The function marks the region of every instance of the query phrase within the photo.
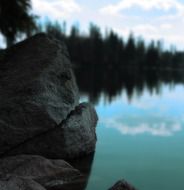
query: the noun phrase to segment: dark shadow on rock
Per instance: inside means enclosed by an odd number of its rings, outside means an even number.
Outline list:
[[[52,188],[47,189],[49,190],[85,190],[87,186],[89,177],[90,177],[92,165],[93,165],[94,155],[95,157],[95,152],[94,152],[89,155],[84,157],[82,157],[77,159],[71,160],[69,162],[72,166],[80,171],[82,175],[82,177],[74,179],[71,183],[60,185],[55,186]]]

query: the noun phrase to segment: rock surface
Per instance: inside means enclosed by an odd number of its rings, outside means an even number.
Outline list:
[[[134,187],[124,180],[120,180],[114,184],[109,190],[136,190]]]
[[[74,111],[73,111],[68,115],[67,119],[63,121],[60,125],[48,132],[31,139],[18,146],[12,150],[6,153],[9,155],[15,155],[24,153],[29,154],[42,155],[48,158],[62,158],[69,159],[79,157],[92,152],[95,148],[96,141],[96,137],[95,128],[97,120],[97,116],[95,110],[90,104],[86,103],[82,103],[77,106]]]
[[[22,154],[26,153],[43,155],[56,158],[74,157],[94,151],[96,141],[95,128],[97,118],[95,110],[88,104],[84,104],[83,108],[79,110],[79,95],[78,90],[72,70],[67,51],[64,45],[49,37],[44,34],[39,34],[14,46],[2,52],[0,56],[0,132],[1,136],[0,141],[0,156]],[[77,112],[82,109],[81,113]]]
[[[45,188],[38,183],[32,180],[28,179],[23,179],[14,177],[10,177],[10,178],[0,180],[0,189],[3,190],[46,190]]]
[[[10,187],[14,184],[18,186],[25,183],[25,185],[35,186],[36,188],[36,183],[37,183],[42,186],[48,189],[52,187],[60,185],[61,188],[64,184],[66,186],[77,181],[83,180],[83,177],[78,170],[74,169],[73,167],[63,160],[50,160],[40,156],[28,155],[21,155],[17,156],[9,157],[0,160],[0,187]],[[13,187],[12,190],[14,190]]]

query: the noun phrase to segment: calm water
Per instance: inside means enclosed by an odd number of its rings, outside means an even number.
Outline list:
[[[86,190],[103,190],[107,189],[119,179],[124,178],[140,190],[180,190],[184,189],[184,147],[183,149],[184,141],[184,86],[180,85],[175,85],[175,87],[170,87],[169,85],[165,85],[160,88],[160,93],[153,92],[152,95],[145,87],[141,95],[133,94],[130,101],[125,92],[123,92],[109,103],[105,99],[103,95],[101,95],[100,100],[96,107],[99,117],[99,122],[97,128],[97,132],[98,140],[95,154],[88,183]]]

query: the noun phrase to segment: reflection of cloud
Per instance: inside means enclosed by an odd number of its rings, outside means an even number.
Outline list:
[[[80,7],[75,1],[76,0],[51,0],[53,1],[45,0],[33,0],[33,6],[34,12],[40,16],[47,16],[53,19],[65,19],[69,17],[72,14],[80,11],[81,8]]]
[[[108,128],[112,128],[116,129],[122,133],[120,134],[127,135],[135,135],[144,134],[146,133],[155,136],[172,136],[174,133],[182,130],[181,124],[178,123],[173,121],[174,122],[165,121],[167,122],[161,121],[156,121],[153,123],[144,123],[136,122],[138,123],[133,125],[131,124],[125,123],[122,121],[118,119],[114,118],[115,119],[107,119],[101,122]]]
[[[151,102],[143,102],[139,101],[141,102],[136,101],[138,102],[133,102],[133,106],[136,108],[144,110],[152,109],[155,108],[155,104]]]
[[[177,85],[176,87],[171,90],[172,89],[168,86],[162,86],[161,93],[159,95],[155,93],[155,92],[150,95],[150,94],[145,88],[143,94],[139,97],[138,98],[135,96],[136,97],[131,100],[131,107],[135,109],[141,109],[141,111],[146,111],[144,110],[154,113],[156,110],[158,114],[162,114],[166,112],[168,113],[169,112],[170,114],[173,113],[173,110],[179,110],[178,108],[182,109],[183,112],[184,110],[183,106],[184,98],[183,94],[184,88],[182,85]],[[122,99],[124,100],[125,105],[129,105],[127,97],[124,95],[122,95]],[[176,113],[179,114],[181,113]]]

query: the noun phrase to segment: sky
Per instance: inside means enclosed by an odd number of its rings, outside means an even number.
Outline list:
[[[119,34],[125,38],[132,32],[137,36],[140,36],[147,40],[163,40],[166,47],[170,47],[170,45],[174,45],[180,50],[184,50],[184,38],[183,34],[184,28],[184,0],[90,0],[92,1],[86,0],[32,0],[34,13],[38,15],[43,19],[48,18],[52,20],[57,20],[61,22],[64,20],[66,20],[69,29],[72,24],[78,24],[82,31],[87,31],[89,27],[89,23],[92,22],[96,24],[101,27],[102,31],[105,31],[106,28],[111,28]]]
[[[90,0],[92,1],[86,0],[32,0],[33,12],[39,16],[42,21],[49,19],[54,21],[56,20],[60,22],[66,21],[69,29],[72,24],[78,24],[81,30],[85,32],[88,31],[89,23],[92,22],[96,24],[102,28],[102,33],[107,28],[111,28],[119,34],[125,38],[132,32],[137,36],[140,36],[147,40],[163,40],[165,45],[169,48],[171,44],[176,46],[180,50],[184,50],[184,39],[183,35],[184,27],[184,0]]]

